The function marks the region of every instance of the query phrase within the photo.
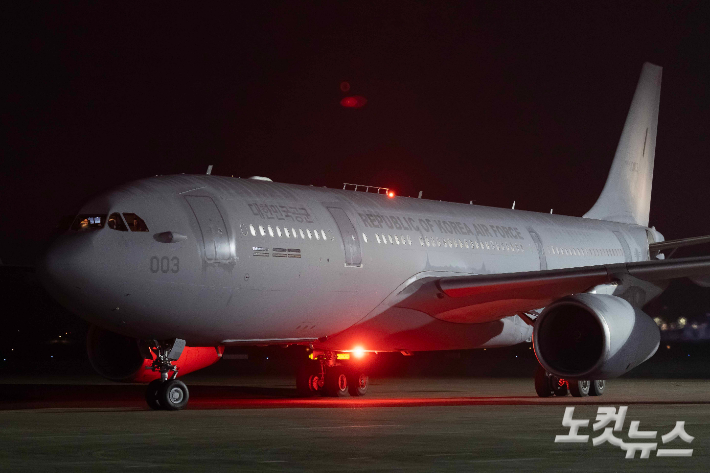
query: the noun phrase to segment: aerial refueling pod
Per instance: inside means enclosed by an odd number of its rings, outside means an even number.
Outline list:
[[[87,350],[89,359],[94,369],[102,376],[113,381],[137,383],[145,383],[159,378],[161,373],[145,368],[151,366],[155,356],[152,352],[148,355],[141,349],[139,340],[121,335],[92,325],[89,330],[87,340]],[[174,364],[178,369],[179,376],[210,366],[221,358],[222,352],[220,348],[212,347],[192,347],[186,346],[183,350],[181,356]]]
[[[660,341],[660,332],[655,322],[646,314],[622,298],[606,295],[581,293],[563,298],[546,307],[536,321],[533,336],[534,351],[539,362],[547,371],[561,378],[570,379],[594,380],[618,377],[650,358],[657,351]]]

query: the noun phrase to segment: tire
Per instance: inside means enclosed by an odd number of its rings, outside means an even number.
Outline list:
[[[318,394],[321,390],[321,379],[320,381],[321,372],[320,363],[318,362],[309,361],[300,367],[297,373],[296,380],[296,385],[299,396],[306,397],[310,397]]]
[[[589,394],[591,396],[599,396],[603,395],[605,387],[605,380],[593,380],[591,383]]]
[[[369,384],[369,376],[362,372],[358,370],[351,370],[348,374],[348,387],[350,395],[354,397],[363,396],[367,393],[368,388]]]
[[[561,397],[565,397],[569,393],[567,382],[564,380],[550,375],[550,380],[552,387],[553,392],[555,396]]]
[[[328,397],[343,397],[349,395],[347,372],[342,366],[335,366],[327,370],[325,378],[325,392]]]
[[[585,397],[589,396],[591,386],[592,382],[588,380],[578,380],[574,381],[569,381],[569,386],[571,394],[575,397]]]
[[[158,398],[160,389],[163,383],[161,379],[157,379],[152,381],[148,384],[145,396],[146,401],[149,407],[154,410],[162,409]]]
[[[175,379],[171,379],[162,384],[161,388],[158,395],[158,399],[160,404],[164,409],[173,411],[182,409],[187,405],[189,398],[189,392],[187,386],[182,381]]]
[[[552,388],[548,374],[545,369],[538,365],[535,375],[535,389],[538,396],[543,398],[550,397],[553,393]]]

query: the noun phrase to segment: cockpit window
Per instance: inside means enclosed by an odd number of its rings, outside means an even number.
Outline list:
[[[133,213],[122,213],[131,231],[136,232],[149,232],[148,228],[144,221],[140,217]]]
[[[129,231],[121,216],[119,213],[114,213],[109,216],[107,223],[109,228],[120,231]]]
[[[101,215],[91,214],[82,214],[77,216],[72,225],[71,229],[75,231],[83,231],[99,229],[103,228],[106,218],[105,214]]]

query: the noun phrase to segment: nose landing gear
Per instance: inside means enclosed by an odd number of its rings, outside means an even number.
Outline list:
[[[154,341],[150,349],[155,355],[153,362],[147,369],[159,372],[161,377],[149,383],[145,395],[147,403],[151,409],[178,410],[182,409],[187,405],[189,398],[189,391],[186,385],[181,381],[176,379],[179,368],[172,363],[179,359],[186,344],[181,338],[170,341],[165,342]]]

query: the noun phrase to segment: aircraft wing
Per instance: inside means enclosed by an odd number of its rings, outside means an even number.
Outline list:
[[[463,323],[476,323],[494,320],[517,313],[541,308],[566,295],[585,292],[599,285],[621,283],[626,279],[633,278],[653,283],[684,277],[697,278],[710,275],[710,256],[668,260],[658,260],[572,268],[513,273],[448,277],[438,278],[434,277],[424,278],[410,285],[402,291],[400,300],[394,306],[417,310],[444,321]]]

